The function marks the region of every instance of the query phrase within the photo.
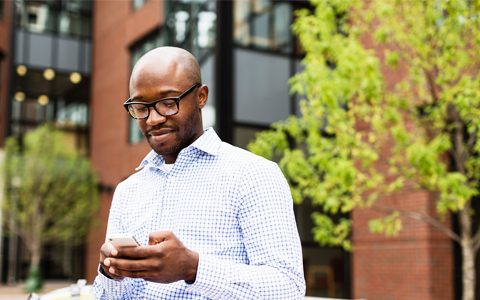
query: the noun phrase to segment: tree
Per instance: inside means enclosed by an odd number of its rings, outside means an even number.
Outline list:
[[[369,221],[371,231],[396,234],[402,227],[400,215],[425,221],[440,229],[462,247],[463,299],[473,300],[475,296],[475,255],[480,247],[480,231],[472,228],[472,198],[479,194],[480,164],[480,13],[480,1],[459,0],[389,1],[361,1],[321,0],[312,2],[315,11],[299,10],[293,28],[305,50],[304,69],[290,80],[291,90],[307,97],[301,103],[301,117],[292,116],[286,120],[273,125],[271,130],[260,133],[249,146],[250,150],[268,158],[280,157],[279,164],[289,182],[295,203],[308,199],[328,213],[347,212],[358,206],[375,207],[380,197],[400,191],[408,184],[430,191],[436,198],[438,217],[387,207],[388,217]],[[315,239],[321,244],[340,245],[350,250],[349,234],[351,222],[344,218],[335,224],[326,214],[314,213],[312,217],[316,225],[313,231]],[[441,221],[449,211],[459,214],[460,235],[456,233]],[[386,72],[402,78],[393,86],[389,86],[385,80]]]
[[[62,133],[49,125],[43,125],[25,135],[21,148],[16,137],[12,136],[6,139],[3,168],[4,177],[4,196],[3,207],[4,221],[11,233],[20,236],[31,254],[31,265],[26,289],[35,290],[41,288],[41,281],[34,279],[38,278],[42,244],[70,240],[77,242],[81,242],[86,233],[92,217],[98,207],[97,177],[88,159],[75,150],[71,149],[65,145]]]

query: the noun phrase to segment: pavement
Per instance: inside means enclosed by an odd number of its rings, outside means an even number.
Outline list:
[[[7,285],[0,285],[0,300],[27,300],[30,294],[25,292],[24,287],[25,289],[25,283],[20,283],[13,286]],[[74,282],[63,280],[54,281],[56,280],[50,280],[48,281],[44,281],[44,285],[42,290],[35,293],[42,295],[49,292],[57,289],[67,287],[71,284],[76,282]]]
[[[27,300],[30,294],[24,291],[25,283],[20,283],[14,286],[4,285],[0,285],[0,300]],[[44,281],[44,285],[42,291],[36,292],[38,295],[42,295],[51,291],[62,288],[67,287],[76,282],[69,281],[63,280],[54,281],[50,280],[48,281]],[[312,300],[343,300],[341,299],[323,298],[311,297],[305,297],[305,299]],[[366,300],[364,299],[358,299],[361,300]]]

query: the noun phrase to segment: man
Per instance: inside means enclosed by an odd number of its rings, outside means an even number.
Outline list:
[[[200,68],[194,57],[182,48],[162,47],[148,52],[137,63],[132,72],[130,83],[130,99],[124,104],[153,149],[140,164],[139,171],[117,186],[109,215],[107,234],[132,233],[143,246],[115,249],[108,241],[101,247],[99,274],[94,282],[96,299],[303,299],[305,291],[301,247],[292,208],[293,204],[288,184],[276,164],[221,141],[212,128],[203,131],[201,111],[208,99],[209,86],[201,84]]]

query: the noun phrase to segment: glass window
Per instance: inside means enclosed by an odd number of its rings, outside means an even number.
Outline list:
[[[5,1],[0,1],[0,17],[4,17]]]
[[[233,144],[238,147],[245,149],[247,149],[247,145],[255,139],[255,135],[260,132],[266,129],[262,127],[250,127],[242,126],[236,125],[238,126],[234,126],[233,139]]]
[[[135,144],[145,140],[143,135],[139,129],[135,120],[134,119],[129,117],[129,141],[131,144]]]
[[[292,21],[292,12],[293,14],[292,4],[288,2],[277,2],[265,0],[259,1],[250,1],[236,0],[234,4],[234,42],[238,45],[273,51],[287,54],[292,53],[293,47],[293,40],[290,28]]]
[[[20,23],[21,27],[29,30],[35,32],[52,32],[55,27],[55,21],[57,17],[57,12],[53,10],[46,4],[37,3],[33,2],[26,5],[22,5],[20,10],[17,10],[21,13],[20,16]]]
[[[140,57],[147,52],[157,47],[165,45],[180,47],[185,49],[194,55],[199,63],[201,69],[203,82],[209,84],[210,88],[210,96],[206,106],[202,111],[204,127],[215,126],[214,89],[214,58],[216,13],[216,5],[215,1],[202,0],[196,1],[183,0],[181,1],[165,1],[165,12],[166,26],[160,29],[162,34],[155,32],[148,37],[136,44],[131,49],[131,67],[132,69]],[[139,130],[134,119],[129,118],[129,143],[137,143],[145,139]]]
[[[86,126],[88,122],[88,106],[84,103],[78,103],[76,102],[65,105],[65,100],[61,97],[58,102],[59,103],[57,111],[57,121],[61,126],[74,125]]]
[[[144,54],[153,49],[161,46],[165,45],[165,39],[163,31],[159,31],[157,30],[141,41],[134,45],[131,49],[131,70],[136,63]]]
[[[314,241],[312,230],[314,223],[311,217],[312,212],[323,212],[319,206],[312,206],[310,199],[305,199],[301,204],[294,207],[298,230],[302,243],[306,284],[307,287],[306,296],[312,296],[334,298],[344,298],[348,297],[347,292],[348,288],[348,268],[347,264],[348,260],[348,254],[341,247],[320,247],[318,243]],[[340,217],[346,217],[340,214],[330,216],[336,223]]]
[[[91,1],[83,1],[64,0],[60,1],[15,1],[17,8],[17,26],[32,32],[42,33],[46,32],[70,36],[88,38],[91,34]]]
[[[282,55],[272,55],[268,53],[256,51],[252,51],[240,48],[234,49],[234,67],[235,71],[234,82],[234,109],[233,116],[235,121],[245,124],[256,124],[268,126],[272,123],[285,119],[291,114],[290,109],[290,101],[288,82],[290,75],[290,58]]]
[[[30,68],[23,66],[16,66],[17,71],[14,76],[13,87],[13,93],[11,117],[11,132],[15,135],[22,135],[35,128],[39,125],[46,122],[55,122],[60,129],[71,132],[79,138],[74,140],[78,148],[86,152],[87,148],[87,144],[84,140],[83,136],[88,136],[89,114],[88,102],[89,88],[89,77],[78,73],[63,73],[56,70],[48,69],[42,70]]]
[[[200,63],[208,56],[212,53],[215,46],[215,26],[217,17],[216,12],[216,5],[215,1],[199,0],[201,1],[169,1],[167,6],[166,23],[166,41],[168,45],[180,47],[185,49],[192,53]]]

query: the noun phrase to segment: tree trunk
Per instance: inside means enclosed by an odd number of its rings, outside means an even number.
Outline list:
[[[37,267],[37,269],[40,265],[41,251],[41,228],[42,230],[41,221],[41,213],[40,209],[39,200],[37,202],[36,209],[33,214],[32,218],[33,220],[33,224],[31,240],[31,266],[33,267]]]
[[[38,268],[40,264],[40,259],[41,255],[40,250],[41,252],[41,248],[39,244],[40,243],[33,242],[32,244],[31,261],[31,265],[32,267],[36,267]]]
[[[468,202],[464,209],[460,213],[461,240],[462,256],[462,271],[463,291],[463,295],[462,300],[475,300],[475,287],[476,283],[475,260],[475,252],[473,246],[471,231],[471,216],[469,215],[470,207],[470,202]]]

